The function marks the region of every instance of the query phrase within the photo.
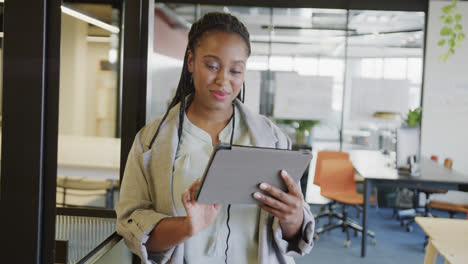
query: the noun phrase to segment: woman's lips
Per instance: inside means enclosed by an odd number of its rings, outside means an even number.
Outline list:
[[[211,91],[211,94],[218,100],[223,100],[227,98],[229,94],[229,93],[218,91]]]

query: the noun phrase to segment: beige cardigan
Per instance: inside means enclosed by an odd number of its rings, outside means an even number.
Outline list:
[[[147,252],[144,244],[149,238],[149,234],[162,218],[173,216],[175,212],[173,205],[171,180],[178,141],[177,131],[179,118],[179,106],[177,105],[170,112],[159,133],[151,150],[149,144],[162,118],[159,118],[145,126],[137,135],[128,157],[120,193],[120,200],[116,207],[117,217],[117,232],[123,236],[129,249],[140,257],[144,263],[161,263],[184,264],[184,243],[180,244],[166,251],[158,253]],[[301,236],[297,242],[289,243],[282,238],[282,231],[277,218],[262,210],[259,219],[259,237],[258,264],[294,263],[293,256],[299,256],[309,253],[313,245],[314,219],[307,205],[304,201],[304,219]],[[266,117],[250,112],[237,98],[235,102],[247,126],[252,137],[253,145],[261,147],[290,148],[290,140]]]

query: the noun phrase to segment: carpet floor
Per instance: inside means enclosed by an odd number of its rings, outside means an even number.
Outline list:
[[[350,232],[351,236],[351,244],[349,248],[344,248],[344,243],[346,239],[346,234],[340,229],[336,229],[324,234],[320,235],[319,239],[315,242],[314,247],[308,255],[296,258],[296,264],[303,264],[329,263],[352,264],[359,263],[372,264],[406,264],[423,263],[425,254],[423,247],[425,235],[423,231],[418,224],[413,223],[413,232],[406,232],[405,228],[400,226],[400,222],[396,218],[392,218],[393,209],[389,208],[370,208],[369,213],[369,229],[376,233],[376,244],[373,246],[368,238],[367,254],[365,258],[361,258],[361,234],[355,237],[353,232]],[[361,225],[361,220],[356,218],[357,214],[355,211],[350,209],[350,216]],[[321,226],[327,223],[329,219],[323,218],[317,222],[316,228]],[[319,213],[319,206],[312,205],[311,209],[314,214]],[[437,216],[444,217],[448,217],[448,214],[441,212],[434,212]],[[439,255],[437,263],[444,263],[444,260]],[[459,214],[456,218],[465,218],[465,215]]]

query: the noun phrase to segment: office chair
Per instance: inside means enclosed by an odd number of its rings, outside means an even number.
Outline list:
[[[428,216],[432,217],[432,214],[429,209],[428,204],[429,206],[429,201],[430,195],[434,194],[447,193],[447,190],[445,190],[439,189],[441,190],[435,189],[422,189],[421,192],[425,194],[425,201],[426,201],[425,205],[424,216]],[[452,168],[452,161],[449,159],[445,159],[444,164],[444,166],[448,168]],[[431,158],[434,162],[438,162],[438,157],[433,155]]]
[[[338,202],[342,204],[342,218],[337,222],[333,224],[324,226],[316,230],[315,238],[317,239],[320,234],[336,228],[342,228],[346,235],[347,239],[344,244],[345,247],[349,247],[351,242],[350,241],[349,229],[353,229],[356,237],[359,232],[363,233],[363,228],[356,222],[348,218],[347,206],[352,205],[362,205],[364,201],[363,195],[358,193],[356,189],[356,185],[354,179],[354,168],[351,162],[345,159],[324,159],[320,165],[320,175],[319,183],[321,187],[321,195]],[[375,233],[369,230],[366,232],[371,238],[371,243],[376,244]]]
[[[411,232],[413,230],[411,225],[415,222],[414,217],[418,216],[431,217],[435,216],[431,212],[430,208],[437,208],[438,204],[430,205],[430,196],[436,194],[442,194],[447,193],[447,190],[439,189],[422,189],[414,191],[416,196],[420,192],[425,194],[425,204],[422,212],[419,212],[415,202],[415,209],[414,213],[401,217],[400,222],[401,226],[405,227],[407,232]],[[444,167],[451,169],[453,164],[452,160],[447,157],[444,161]],[[445,209],[445,205],[442,205],[441,210],[447,210],[452,218],[454,213],[455,215],[456,210],[452,211]],[[434,155],[429,158],[435,162],[438,162],[438,157]],[[455,208],[459,208],[456,205]],[[463,212],[465,211],[460,211]]]
[[[314,181],[313,180],[314,185],[320,186],[321,171],[322,165],[322,161],[328,159],[336,159],[349,160],[349,153],[344,152],[330,151],[321,151],[317,153],[317,158],[315,170]],[[328,217],[328,224],[326,225],[331,225],[333,217],[340,219],[342,219],[343,215],[335,210],[334,210],[337,204],[336,201],[332,201],[321,208],[321,212],[317,215],[315,217],[316,222],[318,223],[319,219],[324,217]]]

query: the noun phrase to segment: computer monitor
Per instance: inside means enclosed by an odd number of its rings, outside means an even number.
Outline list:
[[[396,167],[399,168],[403,167],[409,164],[409,156],[416,156],[416,161],[419,161],[419,143],[420,139],[419,132],[419,128],[409,128],[403,127],[397,129],[396,157]]]

